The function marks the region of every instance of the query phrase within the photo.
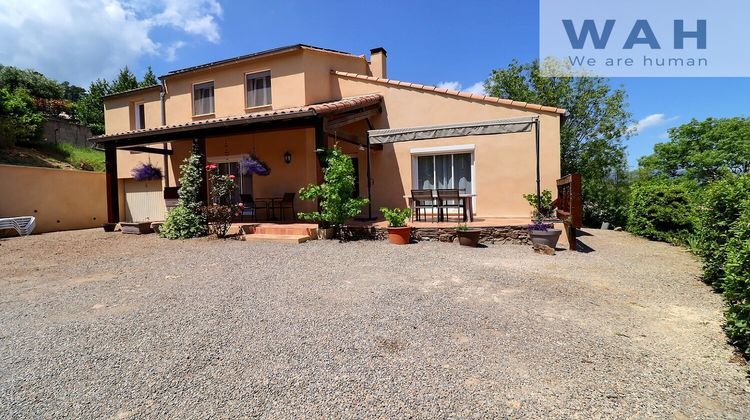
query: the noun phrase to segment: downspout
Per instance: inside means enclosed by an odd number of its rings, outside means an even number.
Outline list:
[[[534,118],[535,132],[535,142],[536,164],[536,187],[537,209],[541,215],[541,192],[540,169],[540,121],[538,117]]]
[[[160,92],[161,119],[161,125],[162,127],[166,125],[166,110],[165,103],[166,87],[166,83],[164,79],[161,79],[162,88]],[[168,143],[163,143],[163,149],[165,152],[163,156],[164,178],[164,187],[166,188],[170,186],[169,177],[169,169],[168,171],[169,158],[166,152],[168,151]]]

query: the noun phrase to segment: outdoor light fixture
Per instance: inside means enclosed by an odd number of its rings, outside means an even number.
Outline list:
[[[288,150],[284,155],[284,159],[285,163],[290,164],[292,159],[292,156],[290,152]]]

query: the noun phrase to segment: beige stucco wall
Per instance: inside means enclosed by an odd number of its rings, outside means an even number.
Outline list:
[[[305,104],[312,104],[329,101],[331,100],[333,90],[331,84],[332,81],[330,75],[331,70],[350,72],[361,74],[366,74],[368,70],[367,63],[364,57],[354,57],[347,55],[324,52],[317,50],[305,49],[303,52],[303,68],[305,80]]]
[[[37,224],[34,233],[97,227],[106,221],[105,173],[5,165],[0,165],[0,179],[13,181],[11,182],[0,182],[0,217],[35,216]]]
[[[477,194],[475,212],[482,217],[528,217],[531,210],[521,194],[535,192],[535,140],[533,131],[525,133],[448,138],[398,143],[384,146],[383,150],[373,152],[373,199],[377,209],[381,206],[404,206],[407,202],[402,198],[412,190],[412,166],[411,149],[443,146],[475,144],[475,189]],[[422,91],[416,89],[336,76],[332,76],[334,93],[338,98],[380,92],[384,97],[384,113],[373,120],[377,128],[397,128],[501,119],[539,115],[541,128],[540,145],[541,181],[542,189],[556,190],[556,181],[560,176],[560,118],[558,114],[543,113],[447,95]]]
[[[144,102],[145,120],[145,128],[153,128],[161,126],[161,113],[160,92],[157,86],[155,88],[139,91],[124,95],[117,96],[110,98],[105,98],[104,102],[105,134],[118,133],[133,130],[135,125],[134,103]]]

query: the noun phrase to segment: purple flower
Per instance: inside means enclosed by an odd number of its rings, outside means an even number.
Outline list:
[[[536,231],[546,231],[554,227],[552,224],[544,223],[532,223],[527,226],[527,229],[531,231],[533,230]]]
[[[243,158],[240,162],[242,169],[243,173],[249,175],[253,175],[266,176],[270,174],[270,169],[266,163],[262,161],[255,155],[250,155],[252,156]]]
[[[152,166],[150,163],[147,164],[141,163],[132,169],[131,173],[134,179],[138,181],[153,180],[158,180],[162,178],[162,173],[160,168]]]

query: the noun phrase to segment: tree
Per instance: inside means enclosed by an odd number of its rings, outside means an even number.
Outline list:
[[[121,69],[116,79],[112,83],[110,87],[111,93],[117,93],[138,88],[139,86],[136,76],[131,72],[127,65],[122,69]]]
[[[35,108],[33,99],[29,92],[23,88],[12,90],[2,87],[0,90],[0,147],[5,147],[14,145],[18,141],[32,141],[38,139],[41,135],[42,127],[44,119],[42,114]]]
[[[142,80],[139,84],[139,87],[147,87],[151,86],[156,85],[159,83],[153,71],[151,66],[148,66],[145,74]]]
[[[597,225],[604,221],[622,225],[626,217],[628,175],[625,148],[622,141],[630,134],[631,114],[627,111],[626,92],[622,89],[612,89],[607,79],[599,77],[542,77],[537,61],[522,65],[515,59],[506,69],[493,70],[485,85],[485,90],[493,96],[563,108],[570,112],[561,128],[561,170],[562,174],[581,173],[583,180],[584,220],[588,225]]]
[[[79,100],[75,105],[76,115],[79,121],[90,128],[93,134],[98,135],[104,133],[104,113],[103,96],[111,93],[110,84],[104,79],[98,79],[91,83],[88,90]]]
[[[743,174],[750,173],[750,118],[739,118],[709,119],[702,121],[693,120],[686,124],[669,130],[670,141],[656,145],[653,154],[639,159],[642,176],[661,176],[671,178],[681,177],[692,180],[701,185],[720,179],[729,174]]]
[[[40,73],[30,69],[21,69],[11,66],[0,66],[0,86],[11,92],[20,89],[25,89],[30,96],[35,98],[54,99],[64,99],[64,90],[63,86],[54,80],[48,78]]]

